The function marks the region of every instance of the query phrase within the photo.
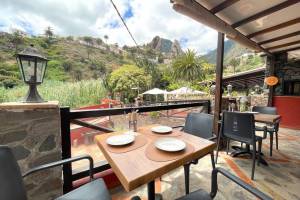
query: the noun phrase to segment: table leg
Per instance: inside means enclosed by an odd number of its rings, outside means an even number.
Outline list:
[[[155,181],[152,181],[147,184],[148,194],[148,200],[161,200],[163,199],[161,194],[155,194]]]

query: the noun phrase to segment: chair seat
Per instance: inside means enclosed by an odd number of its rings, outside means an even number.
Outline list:
[[[204,190],[200,189],[198,190],[193,192],[185,196],[179,198],[176,200],[212,200],[212,199],[209,193]]]
[[[101,179],[97,179],[82,186],[56,199],[57,200],[111,200],[111,199],[105,184],[103,180]]]
[[[251,146],[252,142],[252,139],[250,139],[242,137],[235,135],[230,136],[230,139],[233,140],[240,142],[247,143],[245,144],[250,144]],[[256,141],[258,141],[262,140],[262,137],[260,136],[256,136]]]
[[[258,131],[264,131],[264,127],[256,126],[255,125],[255,130]],[[275,132],[275,128],[273,127],[267,127],[267,131],[270,132]]]

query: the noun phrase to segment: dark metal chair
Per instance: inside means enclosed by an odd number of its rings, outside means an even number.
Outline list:
[[[220,168],[214,168],[212,172],[211,192],[209,193],[201,189],[200,189],[189,194],[185,196],[179,198],[176,200],[210,200],[214,199],[217,193],[218,189],[217,177],[218,173],[222,174],[223,175],[243,188],[258,198],[262,200],[272,200],[272,198],[257,189],[241,180],[241,179],[230,173],[224,169]]]
[[[276,143],[276,148],[278,151],[278,135],[279,125],[279,121],[272,126],[267,126],[267,131],[270,135],[270,156],[272,156],[273,146],[273,137],[275,133]],[[277,115],[277,111],[276,107],[268,107],[258,106],[254,106],[252,110],[255,112],[260,112],[258,113],[266,114]],[[256,131],[264,131],[264,127],[256,126]]]
[[[75,199],[88,200],[110,200],[111,198],[103,180],[101,179],[93,180],[93,160],[89,155],[84,156],[80,156],[51,163],[43,165],[36,167],[21,175],[20,169],[14,156],[11,149],[7,146],[0,146],[0,199],[7,200],[27,200],[26,192],[23,181],[22,177],[25,177],[35,172],[69,163],[80,160],[85,159],[89,160],[90,164],[90,169],[89,173],[91,181],[88,183],[62,196],[57,198],[57,200],[71,200]]]
[[[255,135],[255,126],[254,115],[249,113],[229,112],[225,111],[222,115],[222,119],[220,132],[218,137],[217,144],[216,163],[217,163],[219,147],[221,138],[228,140],[232,140],[244,143],[248,146],[252,146],[253,147],[252,156],[252,171],[251,178],[253,181],[254,177],[255,166],[256,156],[256,142],[258,142],[258,162],[257,164],[259,165],[261,157],[261,152],[262,140],[263,138]],[[227,141],[227,154],[228,152],[229,144]]]
[[[213,115],[208,114],[204,113],[189,113],[186,119],[185,124],[182,130],[183,131],[187,133],[191,134],[195,136],[210,140],[216,139],[216,137],[213,133],[213,121],[214,123]],[[197,164],[199,160],[195,160],[193,161],[188,163],[184,165],[185,180],[185,184],[186,194],[190,193],[189,192],[189,183],[190,165],[193,164]],[[213,168],[215,167],[214,160],[214,156],[212,151],[211,156],[211,160]]]

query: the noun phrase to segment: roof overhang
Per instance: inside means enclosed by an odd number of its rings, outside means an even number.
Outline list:
[[[227,76],[223,77],[222,81],[223,87],[225,87],[230,84],[236,89],[243,89],[247,87],[252,87],[256,85],[263,85],[265,77],[265,73],[266,69],[265,66],[259,68],[242,72]],[[208,85],[215,84],[215,80],[211,80],[209,81],[205,81],[198,83],[201,85]]]
[[[229,38],[239,43],[248,48],[265,53],[270,56],[275,53],[293,50],[300,49],[300,0],[274,0],[270,1],[244,0],[243,1],[237,0],[172,0],[174,10],[192,18],[197,21],[214,29],[225,34]]]

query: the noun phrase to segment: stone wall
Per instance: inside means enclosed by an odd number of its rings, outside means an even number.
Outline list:
[[[300,80],[300,61],[296,62],[284,63],[280,66],[276,67],[275,71],[275,75],[279,78],[279,83],[275,88],[275,95],[284,95],[283,92],[284,81],[289,81]]]
[[[22,173],[33,167],[43,164],[59,160],[61,159],[60,117],[58,103],[56,102],[48,102],[50,103],[35,104],[24,104],[16,103],[0,104],[0,144],[9,146],[12,148],[19,165],[21,169]],[[50,200],[62,194],[62,170],[60,166],[52,169],[46,170],[30,175],[24,179],[25,185],[27,191],[28,199],[37,200]]]

